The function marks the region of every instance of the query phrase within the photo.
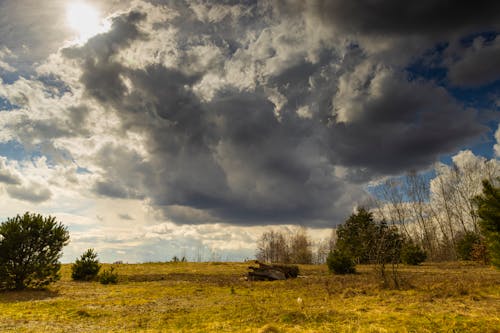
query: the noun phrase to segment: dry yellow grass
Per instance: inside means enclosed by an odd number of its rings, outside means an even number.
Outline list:
[[[500,332],[500,272],[488,267],[464,263],[428,264],[418,267],[404,267],[400,269],[404,288],[399,290],[382,289],[372,266],[358,267],[359,274],[348,276],[332,276],[324,266],[300,266],[303,277],[293,280],[269,282],[251,282],[243,280],[248,264],[240,263],[155,263],[135,265],[116,265],[120,279],[118,285],[102,285],[96,282],[75,282],[70,280],[70,265],[64,265],[62,271],[63,279],[44,291],[0,292],[0,331],[5,332],[268,332],[475,332]]]

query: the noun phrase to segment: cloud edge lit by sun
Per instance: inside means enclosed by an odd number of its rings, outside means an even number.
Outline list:
[[[66,8],[66,21],[69,28],[78,34],[78,36],[75,41],[79,44],[83,44],[89,39],[96,35],[103,33],[109,30],[111,25],[108,19],[102,19],[101,14],[96,8],[82,1],[78,1],[69,3]]]

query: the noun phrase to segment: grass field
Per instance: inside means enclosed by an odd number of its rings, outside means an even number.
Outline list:
[[[248,264],[242,263],[151,263],[114,265],[120,276],[118,285],[102,285],[96,282],[73,282],[70,278],[70,265],[63,265],[61,280],[43,291],[0,292],[0,332],[280,332],[500,332],[500,271],[487,267],[465,263],[429,264],[417,267],[401,266],[401,276],[405,283],[401,290],[383,289],[372,266],[358,266],[359,274],[348,276],[331,275],[324,266],[300,266],[302,277],[292,280],[269,282],[252,282],[243,280]],[[303,301],[297,303],[299,296]]]

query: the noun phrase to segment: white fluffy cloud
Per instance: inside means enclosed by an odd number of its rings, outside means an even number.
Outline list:
[[[494,146],[494,148],[495,156],[500,157],[500,125],[499,128],[496,130],[495,135],[496,142]]]

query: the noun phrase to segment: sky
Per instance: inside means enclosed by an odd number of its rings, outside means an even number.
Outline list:
[[[368,187],[387,177],[397,177],[409,170],[429,170],[438,161],[447,163],[466,150],[477,156],[496,159],[500,154],[499,108],[500,104],[500,1],[463,2],[439,0],[404,1],[298,0],[251,1],[71,0],[0,0],[0,216],[2,220],[28,211],[55,216],[70,230],[71,242],[64,250],[63,261],[72,261],[87,248],[95,248],[103,261],[135,262],[168,260],[175,255],[194,260],[242,260],[254,257],[257,238],[270,228],[292,231],[298,226],[308,227],[314,240],[329,237],[331,228],[343,222],[354,208],[369,203]]]

